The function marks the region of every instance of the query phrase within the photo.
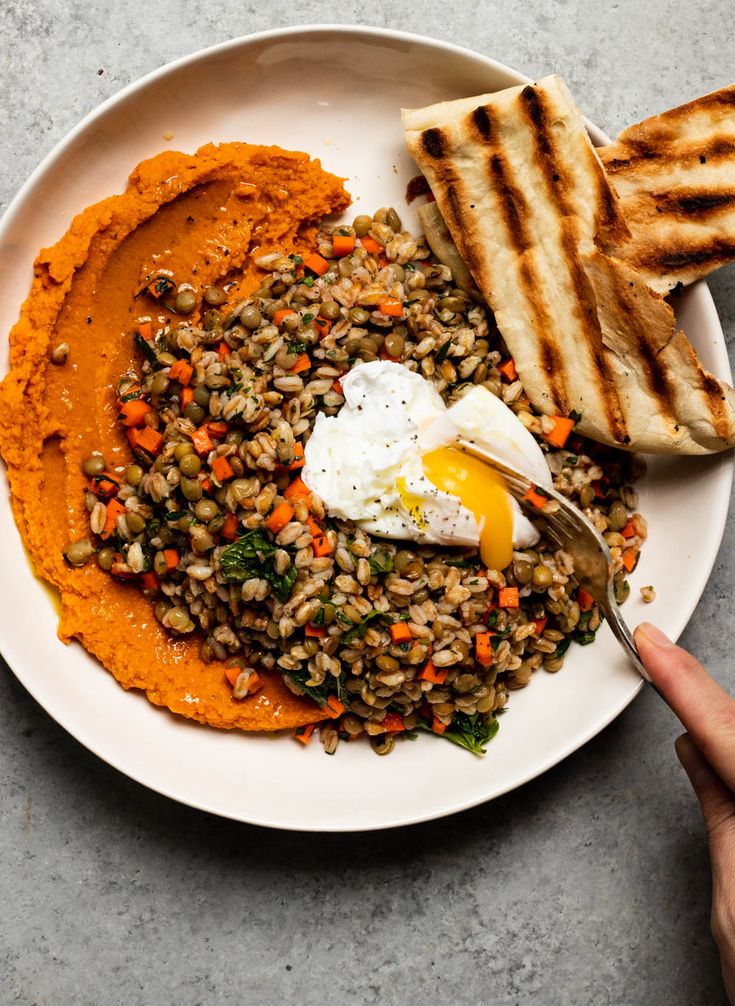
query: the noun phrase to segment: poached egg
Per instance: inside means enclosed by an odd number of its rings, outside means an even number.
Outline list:
[[[374,536],[435,544],[479,547],[482,560],[491,569],[502,569],[511,562],[513,549],[531,547],[538,539],[538,533],[506,490],[503,481],[488,465],[453,446],[459,438],[466,438],[528,474],[538,486],[551,486],[552,478],[542,450],[510,408],[483,386],[474,386],[457,402],[448,408],[434,387],[422,376],[392,361],[373,361],[355,366],[341,380],[345,402],[337,416],[319,415],[305,449],[305,464],[301,472],[304,483],[322,499],[330,516],[350,520]]]

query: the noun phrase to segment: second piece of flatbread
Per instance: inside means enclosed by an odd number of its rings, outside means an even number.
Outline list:
[[[402,112],[408,148],[426,177],[453,238],[495,316],[531,403],[545,414],[580,413],[579,431],[605,443],[639,451],[699,454],[722,450],[735,444],[735,395],[730,387],[706,372],[683,334],[677,331],[671,307],[628,265],[606,253],[625,244],[629,237],[617,200],[564,83],[553,75],[533,85]]]
[[[735,258],[735,84],[638,123],[621,132],[614,143],[597,150],[618,195],[621,209],[633,237],[619,253],[642,273],[652,288],[665,294],[679,284],[688,284]]]

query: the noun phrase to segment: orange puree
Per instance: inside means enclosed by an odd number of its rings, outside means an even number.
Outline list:
[[[137,166],[124,193],[104,200],[78,215],[58,244],[39,253],[30,294],[10,335],[10,372],[0,386],[0,452],[7,466],[15,518],[36,573],[60,592],[59,637],[66,642],[76,637],[127,688],[143,689],[151,701],[182,715],[219,727],[264,730],[296,726],[323,718],[314,703],[292,696],[277,674],[264,674],[264,688],[245,702],[234,700],[220,663],[204,663],[199,656],[200,639],[169,637],[157,622],[150,603],[136,587],[115,581],[92,561],[82,568],[68,568],[61,553],[67,543],[89,535],[81,461],[93,451],[101,450],[109,466],[119,469],[131,462],[131,452],[116,420],[115,382],[136,359],[131,333],[140,317],[167,314],[152,298],[134,298],[148,272],[171,272],[177,281],[200,288],[242,272],[234,297],[258,285],[252,256],[275,248],[287,253],[313,244],[317,219],[350,203],[341,181],[305,154],[234,143],[201,148],[194,156],[168,151]],[[65,365],[51,364],[50,351],[64,341],[71,347]]]

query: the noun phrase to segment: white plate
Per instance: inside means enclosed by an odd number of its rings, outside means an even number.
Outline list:
[[[77,643],[64,647],[55,636],[56,616],[47,594],[30,572],[4,492],[0,501],[0,535],[6,588],[0,610],[0,642],[6,659],[24,685],[59,723],[96,754],[134,779],[177,800],[234,819],[288,829],[342,831],[390,827],[437,817],[486,801],[540,774],[596,734],[634,698],[641,683],[606,630],[590,648],[573,647],[561,674],[537,673],[528,689],[515,693],[484,761],[430,736],[399,744],[390,758],[377,758],[365,744],[342,745],[336,757],[325,757],[318,742],[305,749],[286,736],[275,739],[217,731],[180,720],[151,706],[140,693],[126,693]],[[173,63],[129,87],[88,116],[39,166],[15,199],[0,226],[1,331],[8,332],[30,284],[33,256],[62,235],[76,211],[124,187],[127,174],[139,161],[165,148],[164,131],[175,133],[170,146],[189,151],[208,141],[245,140],[310,151],[330,170],[345,176],[358,212],[392,204],[414,226],[416,217],[404,204],[405,184],[417,171],[404,149],[398,109],[497,89],[525,81],[521,75],[485,57],[437,41],[384,30],[349,27],[313,27],[270,32],[227,43]],[[674,638],[680,634],[701,596],[721,540],[731,485],[731,457],[655,462],[641,488],[641,510],[649,518],[650,536],[632,581],[633,591],[624,613],[631,624],[651,616]],[[730,378],[723,335],[707,288],[701,284],[687,293],[681,317],[705,364],[721,377]],[[658,600],[644,611],[637,587],[653,583]],[[596,143],[605,136],[591,127]]]

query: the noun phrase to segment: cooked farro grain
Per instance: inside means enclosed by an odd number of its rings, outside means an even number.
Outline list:
[[[511,691],[526,686],[539,668],[556,673],[571,642],[591,643],[602,617],[594,604],[581,603],[570,557],[543,539],[532,549],[516,552],[505,570],[484,570],[477,550],[413,545],[374,539],[348,522],[329,519],[320,500],[299,480],[305,445],[319,411],[333,416],[344,402],[339,378],[354,364],[379,358],[394,360],[428,378],[449,405],[474,384],[482,384],[508,404],[545,449],[556,487],[582,508],[608,540],[614,559],[616,596],[627,597],[626,571],[632,569],[647,531],[632,484],[637,460],[572,434],[564,448],[553,448],[544,440],[554,423],[534,413],[519,381],[505,378],[507,353],[489,311],[453,283],[449,268],[433,260],[423,240],[403,231],[395,210],[379,210],[368,227],[362,214],[352,227],[321,227],[316,244],[327,270],[309,270],[299,255],[266,254],[256,261],[264,271],[260,288],[232,305],[227,288],[207,288],[202,326],[187,321],[134,335],[142,353],[140,372],[123,375],[117,388],[120,411],[135,400],[150,406],[128,435],[136,458],[125,474],[104,473],[92,479],[85,499],[93,535],[106,533],[110,492],[124,509],[103,548],[110,573],[136,579],[153,603],[156,617],[173,634],[200,633],[202,657],[238,668],[232,699],[247,702],[256,668],[281,673],[292,692],[312,697],[328,718],[318,731],[326,752],[334,753],[340,740],[367,734],[377,754],[392,751],[396,737],[423,727],[480,754]],[[518,607],[502,607],[500,588],[518,588]],[[345,239],[346,254],[335,257],[333,233]]]

